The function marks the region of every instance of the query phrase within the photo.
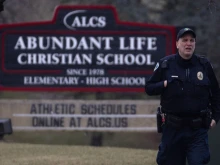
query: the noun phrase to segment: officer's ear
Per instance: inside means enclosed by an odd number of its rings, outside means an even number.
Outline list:
[[[176,41],[176,46],[177,50],[179,47],[179,43],[180,42]]]

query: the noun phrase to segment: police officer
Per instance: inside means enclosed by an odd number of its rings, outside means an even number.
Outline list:
[[[160,165],[185,165],[187,160],[189,165],[203,165],[208,163],[210,159],[210,156],[208,144],[208,129],[213,128],[220,118],[220,92],[218,83],[212,67],[208,60],[204,57],[194,54],[196,39],[196,34],[191,28],[184,28],[179,31],[177,35],[176,48],[177,46],[177,54],[167,56],[161,59],[156,65],[153,74],[146,83],[145,90],[148,95],[161,95],[160,100],[161,110],[165,117],[165,121],[163,124],[162,133],[162,137],[157,156],[157,163]]]

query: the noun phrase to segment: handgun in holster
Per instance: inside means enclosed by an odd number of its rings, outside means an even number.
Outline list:
[[[202,123],[204,128],[209,129],[212,118],[212,114],[210,109],[206,108],[208,109],[201,110],[200,113],[201,116],[203,121]]]
[[[164,114],[163,112],[162,112],[160,107],[158,107],[157,110],[156,121],[157,119],[157,131],[158,133],[162,133],[162,127],[164,123],[165,125]]]

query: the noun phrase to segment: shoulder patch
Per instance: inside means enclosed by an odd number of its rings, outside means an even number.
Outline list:
[[[166,60],[164,60],[161,65],[161,68],[168,68],[168,61]]]
[[[157,70],[159,66],[159,62],[157,62],[156,67],[155,65],[154,71],[156,71]]]
[[[203,64],[209,63],[209,62],[205,56],[200,56],[202,55],[198,56],[197,54],[197,57],[202,65]]]

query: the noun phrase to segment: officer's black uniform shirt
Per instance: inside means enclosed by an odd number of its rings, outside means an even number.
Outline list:
[[[161,59],[158,68],[156,66],[154,73],[146,83],[145,90],[148,95],[161,95],[161,104],[162,108],[166,113],[170,113],[175,114],[179,116],[185,116],[196,115],[200,113],[200,111],[210,107],[213,113],[213,118],[218,122],[220,115],[220,92],[218,83],[215,75],[211,65],[207,59],[193,55],[190,60],[185,60],[178,54],[174,54]],[[164,87],[164,81],[167,80],[167,87]]]

